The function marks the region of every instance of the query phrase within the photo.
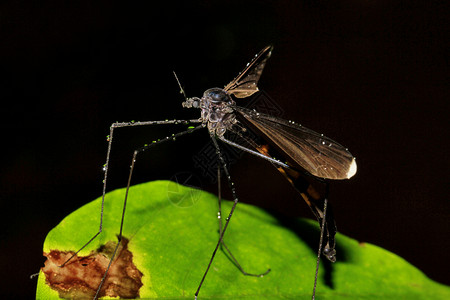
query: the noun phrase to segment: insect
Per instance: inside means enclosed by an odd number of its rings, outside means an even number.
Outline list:
[[[183,107],[201,109],[201,118],[190,120],[173,120],[113,123],[110,128],[106,161],[104,168],[104,178],[101,214],[99,230],[86,244],[64,263],[62,267],[91,242],[102,232],[103,208],[114,129],[126,127],[150,125],[197,124],[186,130],[137,149],[133,153],[124,202],[124,212],[128,197],[128,192],[135,165],[139,154],[162,143],[173,140],[191,132],[206,128],[216,150],[218,161],[218,176],[223,172],[230,188],[234,202],[224,224],[222,224],[220,204],[220,179],[219,181],[219,216],[220,228],[218,241],[195,294],[196,300],[216,254],[221,245],[230,255],[243,274],[254,276],[265,276],[270,270],[262,274],[249,274],[244,271],[224,243],[223,238],[237,204],[238,198],[227,165],[222,154],[219,142],[225,143],[256,156],[273,164],[294,187],[309,206],[318,220],[321,230],[316,267],[316,271],[312,297],[315,298],[319,261],[322,254],[333,263],[336,259],[334,235],[337,231],[332,213],[329,207],[327,212],[328,179],[347,179],[353,176],[357,169],[355,159],[345,147],[324,136],[295,123],[265,114],[237,105],[238,99],[246,98],[258,92],[258,82],[268,59],[271,55],[273,47],[267,46],[259,52],[236,78],[223,88],[213,88],[206,90],[201,98],[196,97],[188,98],[185,93],[175,73],[174,74],[184,97]],[[114,251],[94,298],[97,299],[121,240],[125,214],[123,213],[118,237],[119,241]],[[325,193],[321,196],[308,180],[317,180],[325,185]],[[260,137],[265,143],[260,143],[248,135],[249,129]],[[226,137],[229,131],[240,138],[234,142]],[[282,161],[273,157],[274,150],[277,156],[284,160]]]

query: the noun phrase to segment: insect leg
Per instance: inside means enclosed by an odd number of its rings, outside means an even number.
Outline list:
[[[218,144],[215,137],[211,135],[211,138],[216,149],[216,152],[218,156],[219,161],[222,166],[225,175],[228,182],[229,187],[231,190],[234,203],[227,218],[222,230],[221,230],[217,244],[213,252],[208,265],[200,282],[197,290],[195,294],[195,299],[197,299],[200,290],[204,281],[213,261],[217,251],[219,247],[222,243],[224,234],[229,224],[230,220],[238,202],[238,198],[236,194],[235,188],[230,176],[227,166],[223,158]]]
[[[106,161],[103,167],[104,172],[102,197],[100,217],[100,222],[98,232],[93,235],[83,246],[64,262],[60,267],[64,267],[67,263],[89,244],[102,232],[103,220],[104,204],[106,192],[107,179],[108,175],[108,170],[112,146],[114,129],[124,127],[130,127],[148,125],[162,125],[183,124],[198,123],[202,121],[195,119],[193,120],[164,120],[160,121],[128,122],[119,122],[113,123],[110,127],[110,132],[108,136],[107,135],[108,146],[107,150]]]
[[[299,186],[301,181],[297,179],[293,182],[291,182],[300,193],[302,197],[311,209],[313,213],[316,217],[321,228],[323,227],[321,234],[323,238],[319,248],[322,253],[329,261],[334,262],[336,261],[335,239],[335,235],[337,231],[336,225],[331,204],[328,203],[328,188],[329,184],[325,181],[326,188],[324,196],[319,196],[312,186],[313,185],[309,185],[300,190]],[[326,231],[326,235],[322,235],[325,233]]]
[[[116,246],[110,259],[110,261],[102,278],[96,293],[94,300],[98,298],[100,292],[103,285],[105,281],[109,270],[121,242],[123,229],[126,206],[128,195],[129,190],[131,183],[132,176],[137,158],[138,154],[147,150],[155,146],[168,141],[173,141],[179,137],[197,130],[203,128],[203,125],[199,125],[195,127],[178,133],[160,140],[154,142],[150,144],[137,149],[134,151],[131,163],[129,175],[126,189],[123,207],[122,215],[118,237],[118,242]],[[165,124],[171,124],[169,123],[162,123]]]
[[[309,182],[301,176],[301,173],[292,168],[287,168],[273,164],[277,169],[293,186],[297,190],[308,205],[317,219],[321,229],[316,265],[315,277],[312,298],[314,300],[315,296],[321,254],[323,254],[326,258],[332,262],[336,262],[335,240],[334,238],[337,231],[335,222],[331,207],[328,202],[329,183],[325,180],[317,179],[321,182],[325,184],[325,193],[322,197]],[[259,153],[270,158],[268,145],[257,146],[252,140],[244,139],[250,144],[257,149]],[[326,229],[326,236],[323,235]]]
[[[235,265],[243,274],[247,276],[262,277],[268,274],[271,270],[267,269],[264,273],[256,274],[246,272],[237,260],[225,243],[224,239],[222,239],[221,245],[221,249],[226,251],[231,259]],[[219,236],[221,236],[223,231],[222,217],[221,202],[221,177],[220,164],[218,164],[218,172],[217,176],[218,184],[218,209],[219,231]]]
[[[118,123],[120,122],[113,123],[110,127],[110,132],[107,138],[108,142],[107,153],[106,158],[106,162],[103,167],[104,172],[103,185],[103,189],[101,206],[100,217],[100,222],[98,231],[77,251],[70,257],[61,265],[59,267],[63,267],[72,259],[82,250],[92,242],[102,231],[104,210],[104,206],[106,191],[106,187],[108,175],[108,168],[109,164],[113,138],[114,129],[121,127],[129,127],[147,125],[161,125],[182,124],[186,125],[192,123],[199,123],[201,122],[198,118],[193,120],[170,120],[156,121],[134,122],[126,122]],[[201,128],[204,126],[200,125],[196,127],[179,133],[168,138],[167,140],[174,139],[179,136],[193,131]],[[119,246],[122,232],[122,224],[121,226],[119,242]],[[101,286],[104,280],[106,276],[107,271],[101,282]],[[94,299],[96,299],[99,291],[100,291],[100,286]],[[116,252],[118,247],[116,246],[113,256],[114,256]],[[166,138],[162,140],[158,142],[166,141]],[[148,146],[152,146],[158,143],[155,143]],[[143,146],[141,150],[145,150]],[[111,265],[112,259],[108,267]],[[130,180],[131,178],[131,171],[130,173]],[[128,193],[128,187],[127,190]]]
[[[315,278],[314,283],[312,296],[312,300],[316,299],[315,298],[317,283],[319,268],[321,254],[324,234],[325,225],[326,221],[327,205],[328,201],[325,197],[324,202],[323,215],[321,225],[321,231],[320,235],[318,251],[316,265]]]
[[[258,152],[247,148],[241,145],[231,141],[227,139],[222,136],[223,137],[219,137],[220,140],[232,146],[244,151],[252,154],[270,162],[280,167],[286,168],[290,168],[289,165],[288,165],[269,156]]]
[[[221,137],[219,139],[230,145],[271,162],[277,169],[294,187],[300,194],[311,209],[313,213],[316,217],[320,225],[322,224],[322,219],[324,219],[324,203],[327,199],[328,195],[328,183],[325,179],[318,178],[309,174],[305,173],[302,175],[313,177],[320,182],[324,183],[326,187],[325,196],[321,196],[307,180],[303,178],[300,172],[288,165],[271,157],[268,145],[259,146],[252,140],[243,136],[238,132],[234,132],[237,134],[247,143],[256,149],[256,151]],[[323,248],[322,253],[326,258],[332,262],[336,261],[335,241],[334,237],[337,231],[335,222],[331,207],[328,203],[328,213],[325,219],[325,227],[327,234],[324,239],[321,249]]]

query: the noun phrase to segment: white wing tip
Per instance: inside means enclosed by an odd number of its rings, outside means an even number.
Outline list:
[[[353,159],[350,166],[348,171],[347,174],[347,179],[352,178],[350,177],[354,176],[357,171],[357,166],[355,158],[353,158]]]

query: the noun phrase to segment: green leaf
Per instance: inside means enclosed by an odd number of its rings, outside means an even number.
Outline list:
[[[192,299],[218,239],[217,198],[213,195],[168,181],[156,181],[134,186],[130,189],[123,234],[129,241],[129,249],[133,254],[133,262],[143,274],[140,296],[145,299]],[[314,280],[316,253],[315,249],[319,235],[318,225],[315,221],[300,219],[279,219],[257,207],[239,203],[225,235],[225,242],[246,272],[261,273],[270,268],[271,272],[263,278],[244,276],[222,251],[218,251],[212,266],[200,292],[199,299],[238,299],[310,299]],[[316,299],[450,299],[450,287],[432,281],[419,270],[398,256],[371,244],[358,242],[341,234],[337,234],[337,262],[333,264],[321,261]],[[98,228],[101,197],[72,213],[48,234],[44,244],[44,252],[57,249],[63,251],[76,251],[96,233]],[[106,194],[103,233],[79,254],[84,256],[109,241],[117,241],[116,235],[119,230],[125,189],[119,189]],[[46,284],[45,275],[40,272],[37,290],[37,299],[58,299],[58,293]],[[223,204],[223,215],[227,216],[232,203],[225,200]]]

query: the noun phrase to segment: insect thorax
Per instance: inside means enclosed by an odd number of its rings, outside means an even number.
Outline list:
[[[234,110],[232,107],[235,103],[227,92],[220,88],[212,88],[205,91],[201,99],[196,97],[187,99],[187,101],[183,102],[183,106],[188,108],[192,107],[201,109],[201,117],[203,124],[207,125],[209,132],[218,136],[223,136],[227,129],[230,129],[237,121],[234,114]]]

